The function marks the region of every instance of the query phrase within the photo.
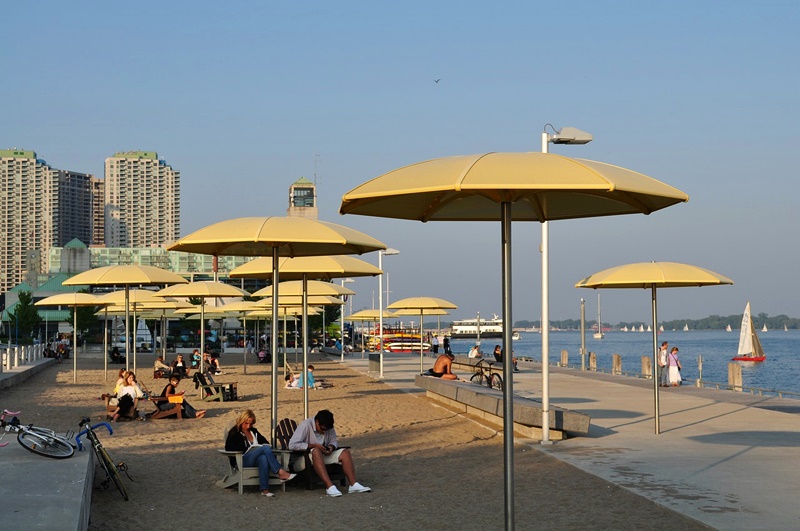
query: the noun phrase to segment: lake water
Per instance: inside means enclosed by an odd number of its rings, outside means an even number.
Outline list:
[[[667,341],[671,347],[679,347],[679,358],[683,367],[682,378],[694,382],[699,376],[697,359],[702,354],[703,361],[702,378],[704,382],[727,383],[728,364],[736,353],[739,336],[738,329],[732,332],[718,331],[667,331],[658,335],[658,342]],[[759,332],[759,337],[768,359],[761,363],[743,363],[743,386],[800,393],[800,330]],[[626,372],[637,373],[641,372],[641,356],[647,355],[652,357],[652,333],[626,332],[608,332],[602,340],[593,339],[591,330],[586,333],[586,351],[596,353],[598,369],[610,371],[612,363],[612,354],[620,354],[622,358],[622,369]],[[568,350],[570,366],[580,366],[580,352],[581,336],[579,331],[550,332],[549,360],[553,364],[559,362],[562,350]],[[520,339],[513,342],[514,353],[518,356],[531,357],[541,362],[541,334],[523,332]],[[465,354],[475,340],[453,340],[452,345],[453,352]],[[490,356],[494,346],[502,342],[499,338],[481,340],[481,352]]]

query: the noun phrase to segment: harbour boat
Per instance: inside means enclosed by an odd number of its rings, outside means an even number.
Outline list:
[[[766,324],[764,324],[761,331],[765,333],[766,332],[768,332],[768,329]]]
[[[765,361],[766,357],[763,348],[753,325],[749,302],[748,300],[743,315],[737,354],[733,359],[734,361],[755,362],[760,362]]]
[[[726,328],[726,332],[732,332],[732,329],[729,323],[728,325],[727,323]]]
[[[501,318],[494,314],[492,319],[481,319],[479,314],[476,319],[470,319],[453,321],[451,328],[451,339],[458,339],[498,338],[503,337],[503,323]]]
[[[597,329],[593,336],[594,339],[603,339],[604,335],[602,329],[601,311],[600,298],[600,294],[598,291],[598,310]]]

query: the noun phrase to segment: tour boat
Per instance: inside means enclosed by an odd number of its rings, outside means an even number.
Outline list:
[[[451,339],[458,339],[497,338],[502,338],[503,334],[503,321],[495,314],[492,319],[481,319],[479,315],[474,319],[469,319],[454,321],[451,326]]]

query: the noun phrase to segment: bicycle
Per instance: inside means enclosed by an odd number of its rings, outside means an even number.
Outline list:
[[[474,382],[480,385],[486,384],[488,387],[503,391],[504,385],[501,375],[497,372],[494,372],[492,368],[493,362],[489,362],[485,360],[481,359],[473,366],[476,369],[469,382]]]
[[[20,412],[14,412],[4,409],[0,415],[0,426],[4,432],[0,437],[0,441],[8,433],[16,433],[19,444],[33,453],[46,457],[61,459],[70,458],[74,453],[74,448],[69,440],[72,436],[71,432],[64,437],[58,435],[51,429],[22,424],[17,417]],[[14,415],[10,421],[5,421],[6,415]],[[5,446],[9,443],[5,443],[0,446]]]
[[[114,433],[111,427],[107,422],[102,422],[92,426],[89,417],[81,419],[79,426],[84,429],[75,437],[79,450],[83,452],[83,445],[80,439],[82,436],[86,436],[90,443],[100,466],[104,471],[106,479],[100,483],[106,490],[112,481],[127,502],[129,498],[125,488],[121,481],[120,472],[124,472],[128,478],[132,480],[127,472],[127,466],[123,461],[115,465],[109,455],[93,430],[102,426],[106,427],[110,435]]]

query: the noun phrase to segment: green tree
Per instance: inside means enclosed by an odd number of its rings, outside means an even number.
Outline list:
[[[92,331],[96,331],[99,327],[99,322],[97,317],[95,314],[97,307],[91,306],[79,306],[77,309],[77,336],[84,336]],[[70,308],[70,324],[75,323],[75,307]],[[84,289],[79,292],[83,293],[88,293],[88,290]]]
[[[37,330],[42,321],[37,309],[34,305],[32,293],[23,291],[19,293],[19,301],[14,310],[9,317],[12,328],[12,337],[19,337],[19,344],[31,344],[33,340],[33,333]]]

